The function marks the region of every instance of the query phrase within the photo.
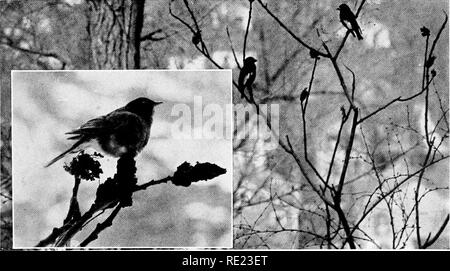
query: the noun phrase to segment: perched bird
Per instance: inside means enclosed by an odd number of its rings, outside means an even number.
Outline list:
[[[361,34],[362,34],[361,28],[359,26],[356,20],[356,16],[355,15],[351,10],[349,6],[345,4],[342,4],[336,9],[340,11],[340,15],[339,15],[341,23],[345,26],[344,27],[348,29],[353,36],[355,36],[355,33],[358,40],[362,40],[363,38]]]
[[[238,80],[238,87],[241,94],[241,98],[243,98],[245,89],[247,88],[249,92],[250,97],[253,101],[253,95],[252,86],[255,80],[256,76],[256,67],[255,63],[258,61],[254,58],[252,57],[248,57],[244,59],[244,64],[240,72]]]
[[[307,88],[304,88],[301,93],[300,97],[300,101],[303,103],[305,101],[309,94]]]
[[[199,44],[201,40],[201,36],[200,32],[196,32],[192,37],[192,42],[194,45],[198,45]]]
[[[137,155],[146,145],[149,139],[151,126],[153,119],[154,107],[162,102],[156,102],[146,98],[142,97],[130,102],[125,106],[115,110],[106,115],[89,120],[79,128],[65,134],[72,135],[67,139],[76,141],[70,148],[50,161],[45,167],[48,167],[65,156],[66,154],[80,150],[90,146],[98,147],[104,154],[108,154],[115,157],[119,157],[125,154]]]

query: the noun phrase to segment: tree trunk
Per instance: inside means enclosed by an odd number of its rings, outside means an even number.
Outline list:
[[[90,39],[91,56],[91,69],[140,69],[140,40],[143,23],[145,0],[88,0],[89,7],[87,31]]]

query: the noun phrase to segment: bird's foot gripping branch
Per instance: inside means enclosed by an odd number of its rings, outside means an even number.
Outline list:
[[[117,162],[117,170],[115,175],[107,179],[98,186],[95,199],[89,210],[82,214],[77,199],[78,189],[82,180],[88,181],[92,181],[100,178],[100,174],[103,173],[100,163],[95,158],[102,157],[99,153],[88,154],[81,151],[72,161],[69,165],[63,166],[67,172],[74,176],[75,180],[72,196],[68,213],[62,227],[54,228],[51,234],[36,245],[38,247],[44,247],[48,246],[63,247],[71,246],[70,241],[76,234],[82,231],[84,227],[94,219],[101,215],[108,209],[115,208],[103,222],[97,224],[94,230],[78,245],[83,248],[98,238],[98,234],[102,231],[111,226],[114,219],[122,208],[132,206],[133,202],[132,197],[135,192],[142,190],[154,185],[171,182],[175,185],[180,186],[187,187],[196,182],[201,181],[208,181],[226,173],[226,169],[220,167],[211,163],[197,163],[193,166],[187,162],[182,163],[172,175],[159,180],[154,180],[141,184],[137,184],[135,159],[133,155],[124,155],[119,158]]]

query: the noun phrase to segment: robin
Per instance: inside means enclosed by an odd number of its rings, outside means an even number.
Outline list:
[[[141,97],[130,102],[125,106],[115,110],[106,115],[89,120],[79,128],[65,134],[72,135],[67,139],[76,141],[71,147],[50,161],[45,167],[48,167],[65,156],[66,154],[80,150],[93,145],[98,146],[103,153],[108,154],[115,157],[119,157],[125,154],[137,155],[146,145],[149,139],[151,126],[153,121],[154,107],[162,102],[153,101],[147,98]]]

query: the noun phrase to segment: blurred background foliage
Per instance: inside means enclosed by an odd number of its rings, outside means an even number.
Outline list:
[[[435,36],[444,18],[444,11],[448,14],[448,0],[423,1],[415,0],[371,0],[366,3],[358,19],[365,39],[360,42],[350,37],[342,53],[342,62],[356,73],[356,101],[364,115],[398,96],[407,96],[419,90],[423,64],[424,42],[419,29],[426,25]],[[306,213],[320,207],[316,200],[307,189],[295,162],[281,149],[274,149],[263,141],[234,140],[234,189],[235,248],[318,248],[317,244],[300,232],[279,231],[277,220],[281,218],[286,227],[311,229],[317,226],[315,220]],[[88,69],[92,67],[91,38],[88,28],[90,15],[89,1],[76,0],[20,1],[0,1],[0,41],[2,105],[2,129],[9,126],[10,98],[10,71],[14,69]],[[246,53],[258,59],[258,70],[255,85],[255,95],[258,102],[280,104],[280,130],[282,134],[289,134],[295,149],[301,150],[302,135],[298,97],[302,89],[308,85],[313,62],[309,57],[309,51],[299,45],[255,2]],[[197,52],[191,41],[192,33],[169,14],[169,0],[146,1],[141,46],[141,67],[147,69],[196,69],[215,68],[210,62]],[[394,156],[408,150],[401,168],[419,166],[425,153],[420,132],[423,103],[418,99],[404,104],[393,106],[361,126],[376,160],[382,166]],[[331,65],[324,60],[318,64],[307,118],[310,158],[320,169],[325,170],[335,141],[340,117],[340,106],[346,101]],[[233,78],[237,80],[238,72],[226,33],[227,26],[239,60],[243,58],[241,51],[248,13],[248,1],[242,0],[225,1],[189,1],[202,31],[202,35],[214,60],[224,68],[233,68]],[[296,34],[316,47],[320,47],[321,39],[325,40],[332,51],[336,50],[345,31],[339,21],[336,9],[341,2],[346,2],[354,11],[359,1],[322,0],[318,1],[267,1],[269,8]],[[427,170],[427,187],[431,189],[440,188],[430,194],[423,211],[427,221],[423,231],[434,231],[448,212],[448,162],[442,162]],[[448,106],[448,31],[445,29],[436,49],[437,58],[434,65],[438,75],[432,84],[431,119],[436,123]],[[390,247],[386,218],[381,210],[379,215],[373,215],[366,226],[381,247]],[[365,149],[361,136],[356,144],[348,179],[353,180],[371,167],[359,155],[364,153]],[[349,187],[353,192],[374,186],[373,176],[369,175]],[[188,21],[190,17],[182,1],[173,1],[172,6],[174,12]],[[253,230],[274,231],[248,237],[241,226],[251,226]],[[448,248],[449,227],[435,247]],[[275,193],[287,196],[268,207],[267,202]],[[437,131],[444,138],[448,129],[443,121]],[[448,140],[444,140],[443,153],[448,155]],[[233,91],[234,102],[240,102],[238,94]],[[386,176],[393,176],[392,169],[387,168]],[[352,75],[346,72],[344,76],[350,81]],[[6,154],[1,161],[9,163]],[[413,190],[414,184],[402,191]],[[348,131],[344,131],[343,139],[348,137]],[[374,244],[369,242],[363,247],[370,247]]]

